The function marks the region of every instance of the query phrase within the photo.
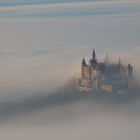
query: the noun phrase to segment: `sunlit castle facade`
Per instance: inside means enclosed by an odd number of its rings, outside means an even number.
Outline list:
[[[125,66],[121,64],[121,60],[117,61],[119,62],[115,64],[110,64],[106,61],[107,57],[104,62],[98,62],[96,58],[96,54],[94,48],[93,50],[92,57],[89,61],[89,63],[88,65],[83,57],[83,59],[81,65],[81,79],[78,79],[78,84],[79,90],[83,91],[84,90],[88,91],[95,90],[103,90],[107,92],[112,92],[113,90],[122,89],[128,87],[132,78],[133,72],[133,68],[129,63],[128,66]]]

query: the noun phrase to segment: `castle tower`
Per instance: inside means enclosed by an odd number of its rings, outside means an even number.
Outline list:
[[[89,79],[90,81],[92,78],[92,65],[90,65],[91,62],[89,62]],[[90,61],[92,61],[91,59]]]
[[[94,48],[93,50],[92,57],[92,62],[93,64],[92,65],[94,69],[97,65],[96,54]]]
[[[84,68],[86,65],[85,59],[83,58],[81,65],[81,77],[83,80],[84,76]]]
[[[96,60],[96,54],[94,49],[93,48],[92,59],[95,60]]]
[[[128,66],[128,78],[131,79],[132,77],[133,72],[133,68],[129,63]]]

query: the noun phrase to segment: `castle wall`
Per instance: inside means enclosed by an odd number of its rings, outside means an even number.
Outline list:
[[[91,78],[95,80],[97,79],[97,70],[92,68],[92,71]]]
[[[88,79],[90,78],[90,72],[89,74],[90,68],[89,66],[84,66],[83,73],[83,78]]]

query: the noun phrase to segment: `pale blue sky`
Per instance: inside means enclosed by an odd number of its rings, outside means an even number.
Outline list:
[[[0,2],[0,17],[5,17],[3,18],[10,17],[37,17],[56,16],[84,16],[84,15],[88,16],[97,15],[97,16],[101,15],[105,15],[124,14],[138,14],[139,16],[140,10],[140,2],[137,0],[131,1],[133,0],[121,0],[123,1],[109,0],[84,0],[43,0],[39,1],[35,0],[29,0],[27,1],[19,0],[15,2]]]
[[[19,5],[26,4],[33,4],[48,3],[57,3],[72,2],[85,2],[100,1],[106,1],[104,0],[15,0],[17,1],[13,0],[14,1],[10,0],[5,0],[7,1],[0,1],[0,4],[3,5],[14,5],[21,4]]]

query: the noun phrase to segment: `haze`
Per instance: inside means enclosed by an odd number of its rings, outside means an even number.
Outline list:
[[[103,61],[106,53],[108,53],[111,60],[116,62],[120,57],[123,64],[130,62],[134,67],[135,78],[140,79],[140,65],[139,61],[140,57],[139,53],[140,51],[140,0],[81,0],[33,0],[24,0],[10,1],[6,1],[0,1],[0,106],[0,116],[5,116],[5,120],[0,119],[0,136],[2,140],[17,140],[21,139],[42,140],[53,140],[57,139],[64,140],[86,140],[118,140],[139,140],[140,136],[139,132],[140,126],[140,104],[138,99],[120,104],[120,102],[114,103],[110,101],[96,101],[80,100],[76,102],[71,101],[68,103],[62,101],[61,105],[52,102],[57,98],[57,89],[67,83],[71,77],[80,77],[80,64],[83,56],[88,59],[91,55],[92,49],[95,48],[97,52],[97,58]],[[45,105],[40,107],[41,102],[43,101],[42,97],[50,95],[53,91],[56,95],[49,106]],[[33,101],[34,105],[33,108],[29,101]],[[13,108],[7,107],[12,102]]]

